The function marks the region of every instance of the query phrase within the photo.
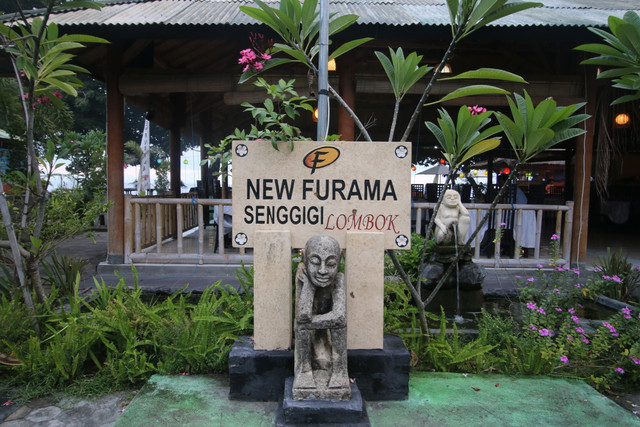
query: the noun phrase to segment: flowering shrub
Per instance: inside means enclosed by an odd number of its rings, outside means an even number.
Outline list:
[[[269,53],[274,43],[273,39],[265,39],[263,34],[250,33],[250,40],[252,48],[245,49],[240,52],[241,56],[238,61],[239,64],[244,64],[243,72],[252,71],[258,71],[263,69],[266,61],[272,58]]]
[[[630,306],[624,307],[606,320],[585,320],[582,303],[597,295],[590,280],[580,283],[580,270],[553,264],[554,270],[545,273],[539,268],[535,278],[531,277],[522,282],[528,284],[522,287],[520,295],[523,323],[522,332],[514,337],[516,341],[525,341],[527,349],[535,348],[539,353],[539,373],[553,374],[584,378],[598,388],[608,388],[614,385],[640,385],[640,311]],[[620,283],[619,275],[607,277],[613,283]],[[555,234],[552,238],[552,245],[560,240]],[[520,347],[526,346],[520,342]]]
[[[607,296],[619,300],[634,303],[640,303],[638,296],[636,291],[640,288],[640,268],[628,262],[627,258],[619,251],[612,254],[608,248],[606,257],[598,257],[598,264],[594,264],[594,271],[602,276],[595,278],[591,287],[594,293]]]

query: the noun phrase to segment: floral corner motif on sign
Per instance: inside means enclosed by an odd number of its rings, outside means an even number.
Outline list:
[[[243,157],[247,155],[248,153],[248,147],[244,144],[238,144],[236,147],[236,153],[239,157]]]
[[[407,247],[409,240],[406,235],[400,235],[396,237],[395,241],[397,246],[401,248]]]
[[[400,145],[396,147],[395,152],[396,156],[401,159],[404,158],[408,155],[408,151],[407,147],[403,145]]]
[[[235,241],[238,245],[242,246],[246,244],[248,240],[247,235],[244,233],[237,233],[235,237]]]

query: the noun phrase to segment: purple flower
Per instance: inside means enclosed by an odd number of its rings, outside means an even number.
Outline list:
[[[621,374],[624,374],[625,372],[623,368],[616,368],[615,371]]]
[[[537,331],[537,327],[535,325],[531,324],[528,329],[535,331]]]
[[[633,355],[630,355],[630,357],[634,363],[640,365],[640,359],[639,359]]]
[[[579,269],[573,269],[573,273],[577,275],[581,274],[580,273]]]
[[[577,283],[574,285],[575,287],[580,289],[581,287],[582,286],[578,283]]]
[[[631,319],[631,310],[627,307],[626,307],[622,309],[623,315],[623,317],[627,319]]]
[[[579,327],[578,327],[574,329],[577,330],[575,331],[581,334],[584,334],[585,332],[583,328]]]
[[[502,227],[505,227],[507,224],[505,222],[501,222],[499,225]]]
[[[552,240],[556,240],[560,238],[559,237],[557,234],[553,234],[550,239]]]
[[[572,307],[568,309],[568,312],[571,314],[575,314],[575,309]]]
[[[541,269],[542,267],[543,269],[543,265],[541,264],[537,264],[537,268]]]
[[[586,344],[589,344],[590,342],[585,336],[581,336],[580,339],[582,341]]]
[[[528,302],[527,304],[527,308],[532,310],[536,310],[537,308],[536,304],[532,302]]]
[[[552,334],[548,329],[544,328],[542,329],[540,329],[539,332],[541,336],[552,336]]]
[[[533,277],[531,277],[527,279],[527,281],[532,282],[535,280]]]
[[[621,283],[624,281],[617,275],[615,275],[611,277],[612,280],[617,283]]]
[[[560,312],[564,311],[561,309],[563,308],[557,307],[554,309],[559,312]]]
[[[537,312],[542,313],[540,314],[546,315],[546,314],[545,310],[541,307],[537,309]]]
[[[602,270],[602,268],[600,267],[594,267],[593,271],[596,272],[601,272]]]
[[[580,323],[580,320],[577,316],[573,315],[572,317],[571,315],[571,319],[576,323]]]
[[[569,362],[569,360],[567,356],[561,356],[560,359],[564,364],[568,364]]]
[[[574,341],[574,338],[572,336],[568,335],[567,338],[569,341]]]

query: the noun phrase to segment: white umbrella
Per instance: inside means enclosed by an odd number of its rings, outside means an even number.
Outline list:
[[[418,175],[435,175],[433,182],[438,184],[440,181],[440,175],[447,175],[450,170],[449,165],[439,163],[435,165],[428,168],[416,174]]]
[[[449,173],[450,169],[448,165],[439,163],[435,165],[428,168],[416,174],[421,175],[429,175],[433,174],[438,175],[446,175]]]

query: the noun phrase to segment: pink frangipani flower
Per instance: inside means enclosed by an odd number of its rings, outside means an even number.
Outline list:
[[[472,115],[478,115],[487,111],[487,109],[483,107],[479,107],[478,105],[473,105],[475,106],[471,106],[467,107]]]

